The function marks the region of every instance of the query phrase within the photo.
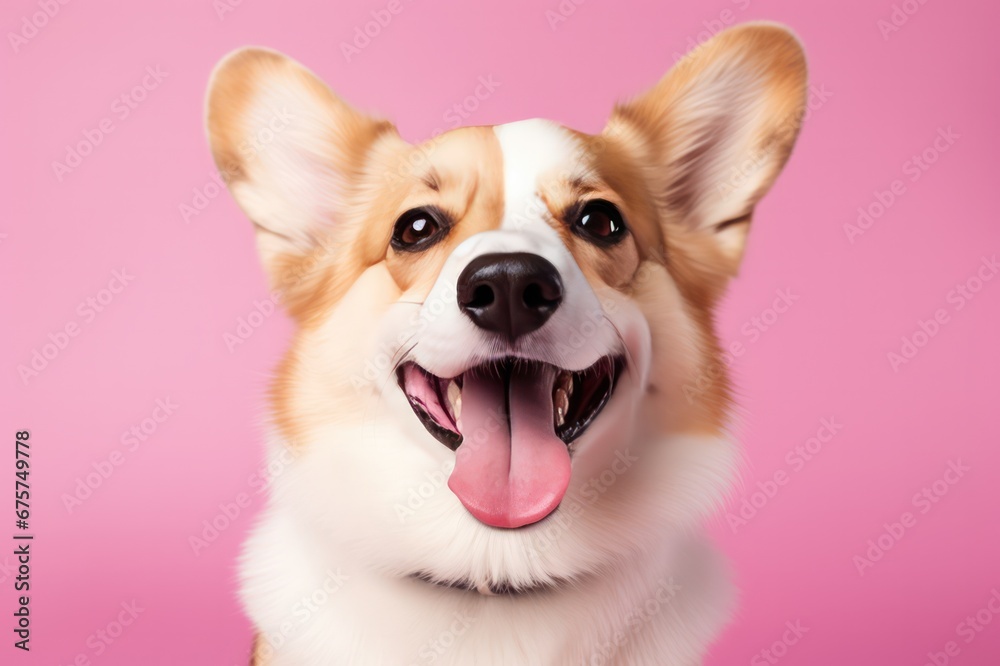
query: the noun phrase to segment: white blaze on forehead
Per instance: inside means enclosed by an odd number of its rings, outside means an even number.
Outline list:
[[[569,181],[586,173],[583,148],[575,137],[564,128],[553,122],[541,119],[532,119],[493,127],[503,155],[504,201],[504,216],[502,228],[517,230],[537,230],[539,224],[545,224],[546,208],[538,193],[539,182],[542,177],[557,177]]]

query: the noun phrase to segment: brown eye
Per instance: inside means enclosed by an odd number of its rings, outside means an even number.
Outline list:
[[[424,208],[418,208],[406,212],[396,222],[390,244],[398,251],[420,251],[432,245],[445,235],[446,230],[443,224],[439,221],[441,216],[430,209]]]
[[[626,227],[620,211],[614,204],[604,200],[591,200],[584,205],[574,224],[574,231],[580,235],[600,245],[613,245],[622,239],[626,232]]]

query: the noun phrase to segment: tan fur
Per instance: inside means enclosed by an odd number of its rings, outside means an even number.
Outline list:
[[[264,655],[264,650],[262,646],[262,641],[260,635],[255,635],[252,643],[249,666],[268,666],[268,661]]]

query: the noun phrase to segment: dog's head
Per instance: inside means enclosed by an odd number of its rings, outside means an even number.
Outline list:
[[[805,63],[798,41],[780,26],[753,23],[723,32],[687,56],[647,93],[614,109],[603,133],[591,136],[542,120],[456,129],[415,147],[401,139],[392,125],[355,111],[302,66],[274,52],[246,48],[227,57],[212,76],[207,123],[214,156],[235,198],[253,223],[264,269],[298,328],[293,347],[278,371],[272,394],[274,427],[295,458],[276,486],[326,544],[384,572],[478,587],[528,587],[576,577],[614,562],[659,531],[686,527],[716,500],[728,476],[731,453],[724,441],[729,395],[712,328],[712,309],[740,262],[755,206],[772,184],[795,142],[805,103]]]

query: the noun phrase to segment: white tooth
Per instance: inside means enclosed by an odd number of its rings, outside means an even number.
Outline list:
[[[567,392],[561,387],[555,390],[553,398],[554,408],[555,406],[555,420],[557,426],[562,426],[565,422],[565,418],[569,403],[569,398]]]
[[[554,394],[554,403],[556,407],[566,411],[569,405],[569,397],[567,392],[561,388],[557,388]]]
[[[460,418],[461,412],[461,390],[456,382],[453,379],[449,384],[447,390],[447,398],[450,404],[453,415],[456,421]]]
[[[571,396],[573,392],[573,382],[571,373],[563,371],[559,376],[557,383],[557,388],[559,388],[566,392],[567,396]]]

